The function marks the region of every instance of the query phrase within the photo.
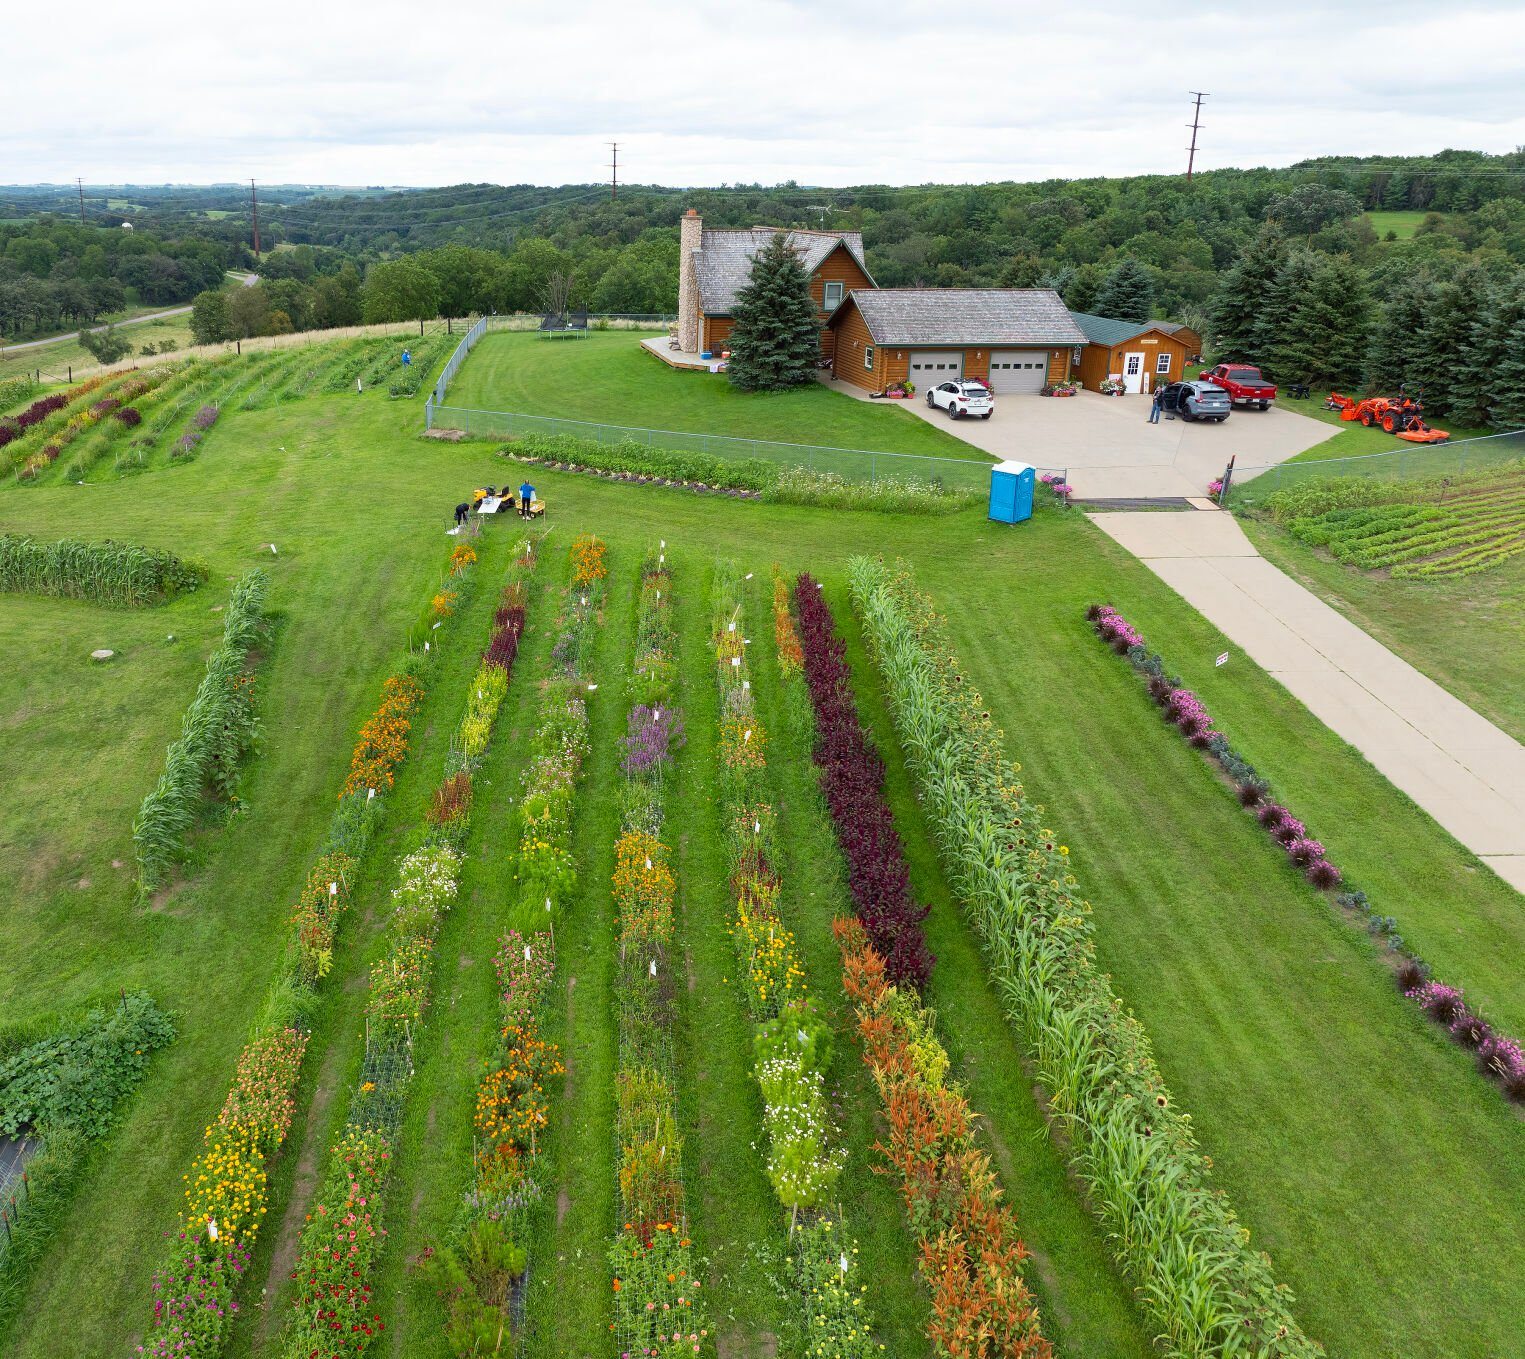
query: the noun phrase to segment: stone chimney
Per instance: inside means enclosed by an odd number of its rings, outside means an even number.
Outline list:
[[[678,292],[678,334],[681,351],[693,353],[699,351],[701,326],[699,293],[695,255],[701,250],[702,236],[702,217],[691,207],[680,221],[680,258]]]

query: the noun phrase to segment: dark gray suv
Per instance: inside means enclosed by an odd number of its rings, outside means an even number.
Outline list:
[[[1166,386],[1161,393],[1161,410],[1168,414],[1178,414],[1185,421],[1201,420],[1221,422],[1232,413],[1232,400],[1229,393],[1222,388],[1202,381],[1190,380],[1172,383]]]

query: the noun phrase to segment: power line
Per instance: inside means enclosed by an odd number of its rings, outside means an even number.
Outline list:
[[[77,186],[79,198],[79,211],[81,224],[85,226],[86,222],[84,199],[82,183],[82,179],[77,177]]]
[[[1195,154],[1197,149],[1197,140],[1200,123],[1200,112],[1203,99],[1210,96],[1205,92],[1191,91],[1195,98],[1193,123],[1189,125],[1192,133],[1186,177],[1187,185],[1191,184],[1193,175]]]
[[[253,249],[256,260],[260,259],[260,238],[259,233],[257,195],[254,180],[251,176],[250,182],[251,190],[251,201],[253,221]]]

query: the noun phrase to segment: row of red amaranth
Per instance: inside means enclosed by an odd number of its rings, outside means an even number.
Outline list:
[[[838,920],[833,926],[842,952],[844,990],[855,1006],[864,1059],[875,1079],[889,1136],[877,1147],[899,1179],[907,1218],[919,1244],[918,1267],[930,1292],[931,1308],[926,1330],[939,1355],[989,1359],[1049,1356],[1050,1347],[1042,1335],[1036,1305],[1020,1269],[1027,1252],[986,1157],[974,1141],[975,1114],[947,1079],[951,1063],[936,1035],[933,1016],[918,1003],[914,988],[891,985],[885,961],[861,921]],[[793,699],[798,663],[809,668],[810,644],[796,663],[787,595],[780,579],[775,589],[775,622],[786,701],[798,730],[809,732],[809,703]],[[809,585],[796,595],[818,604],[816,633],[834,641],[839,661],[842,649],[820,590]],[[849,683],[843,659],[840,682]]]
[[[373,781],[367,786],[347,786],[291,915],[284,963],[270,984],[263,1022],[241,1054],[223,1109],[205,1132],[203,1149],[185,1178],[186,1198],[167,1258],[154,1277],[152,1318],[139,1355],[206,1358],[221,1351],[240,1306],[235,1298],[268,1207],[270,1162],[286,1139],[317,989],[331,968],[337,927],[348,905],[354,875],[384,816],[386,794],[408,750],[412,721],[432,674],[434,651],[419,648],[385,684],[382,709],[388,713],[384,743],[373,719],[362,728],[350,768],[364,768]],[[446,576],[459,588],[467,578],[476,553],[455,549]]]
[[[914,900],[902,848],[883,789],[884,763],[859,718],[843,641],[837,636],[820,584],[807,574],[798,576],[794,592],[805,678],[815,715],[814,758],[820,770],[821,785],[847,868],[848,887],[856,914],[894,984],[923,988],[935,962],[920,927],[927,910]]]
[[[1085,614],[1100,638],[1146,678],[1149,692],[1171,724],[1233,781],[1239,801],[1280,845],[1315,888],[1332,893],[1344,876],[1328,859],[1323,844],[1310,835],[1304,823],[1273,797],[1270,785],[1216,729],[1198,697],[1167,674],[1162,657],[1148,648],[1141,634],[1115,609],[1107,605],[1091,605]],[[1332,899],[1349,917],[1363,921],[1371,935],[1395,958],[1398,987],[1461,1046],[1474,1053],[1479,1073],[1496,1081],[1510,1100],[1525,1101],[1525,1051],[1518,1040],[1500,1033],[1465,1002],[1461,989],[1433,980],[1429,966],[1403,938],[1395,918],[1376,913],[1364,892],[1348,887]]]

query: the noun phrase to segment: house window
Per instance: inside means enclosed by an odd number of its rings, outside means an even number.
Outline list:
[[[1167,375],[1171,369],[1172,357],[1169,351],[1162,351],[1157,355],[1156,372],[1159,375]]]
[[[866,346],[864,352],[864,366],[866,370],[873,370],[875,362],[875,350],[873,346]]]
[[[833,311],[843,300],[845,283],[838,281],[825,281],[823,289],[823,309],[828,312]]]

